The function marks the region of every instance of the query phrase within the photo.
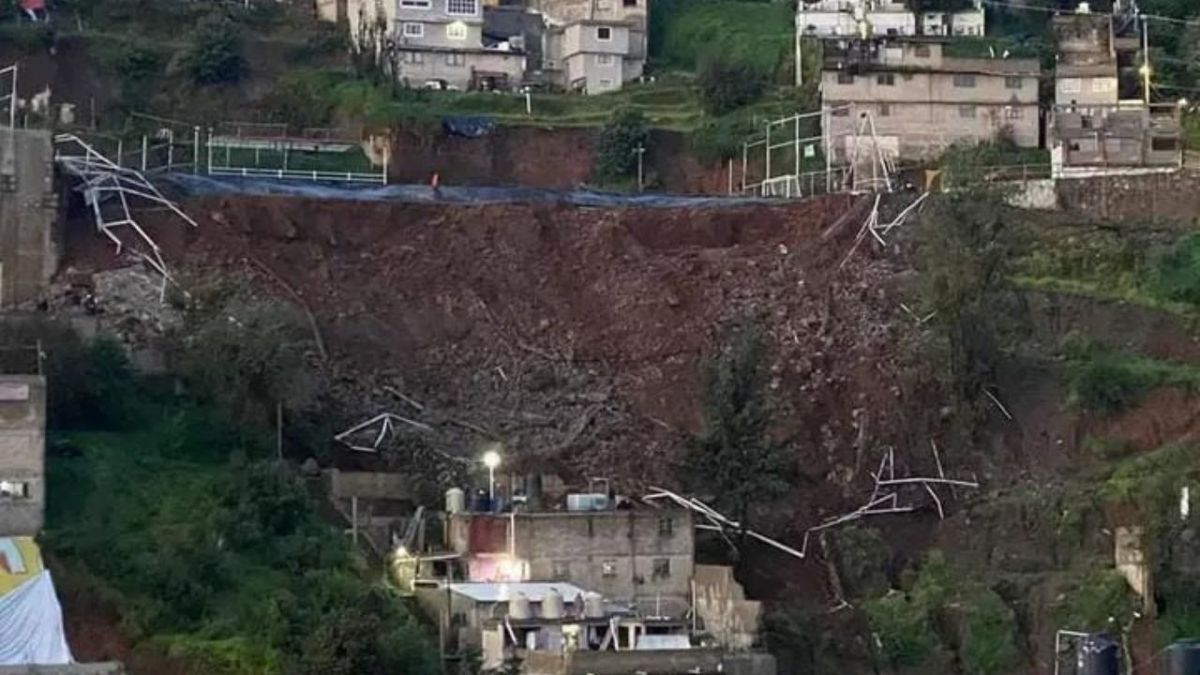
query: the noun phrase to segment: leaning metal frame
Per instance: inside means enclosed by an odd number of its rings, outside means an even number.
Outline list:
[[[125,244],[113,231],[119,228],[128,227],[137,233],[150,252],[134,250],[135,254],[163,276],[163,283],[160,295],[165,298],[166,284],[173,281],[157,244],[136,221],[130,209],[130,199],[135,198],[164,206],[193,227],[198,224],[167,198],[137,170],[118,166],[81,139],[71,134],[61,134],[55,137],[57,162],[64,171],[82,181],[77,190],[83,194],[86,203],[91,206],[97,230],[115,243],[118,255],[123,249]],[[104,206],[105,201],[118,205],[115,219],[106,215]],[[115,194],[116,200],[108,199]]]

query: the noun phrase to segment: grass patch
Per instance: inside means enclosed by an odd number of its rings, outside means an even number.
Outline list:
[[[1069,402],[1091,412],[1102,414],[1114,414],[1136,404],[1152,389],[1168,386],[1183,387],[1190,391],[1200,384],[1200,367],[1121,352],[1107,350],[1091,345],[1069,345],[1067,349],[1067,363]]]
[[[784,82],[792,68],[794,18],[792,5],[784,3],[714,1],[683,4],[672,10],[664,28],[660,60],[673,67],[690,70],[696,67],[701,57],[709,55],[736,59],[750,64],[760,72],[778,82]]]

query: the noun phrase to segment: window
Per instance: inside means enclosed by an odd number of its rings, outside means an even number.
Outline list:
[[[1023,112],[1021,108],[1016,106],[1007,106],[1005,109],[1005,119],[1021,119],[1023,116]]]
[[[1063,78],[1059,83],[1062,93],[1078,93],[1082,91],[1081,80],[1076,78]]]
[[[834,108],[831,112],[831,116],[838,117],[849,117],[849,109],[846,107],[840,107],[838,108]]]
[[[976,78],[974,74],[956,74],[954,76],[953,83],[955,87],[962,88],[974,88],[976,85]]]
[[[406,51],[401,53],[402,54],[401,61],[406,64],[413,65],[422,64],[424,61],[423,54],[419,52]]]
[[[1022,78],[1018,77],[1005,77],[1005,87],[1008,89],[1013,89],[1020,90],[1023,86],[1023,82]]]
[[[959,117],[964,119],[975,118],[976,116],[976,107],[973,105],[961,105],[959,108]]]
[[[458,21],[446,25],[446,39],[459,41],[467,39],[467,26],[461,22],[456,22]]]
[[[401,0],[400,6],[404,8],[421,9],[430,9],[432,5],[432,0]]]
[[[638,3],[637,0],[623,0],[623,7],[636,7]]]
[[[603,577],[610,578],[617,576],[617,567],[615,561],[605,561],[601,563],[601,572]]]
[[[28,482],[0,480],[0,498],[27,499],[31,496]]]
[[[403,23],[403,36],[407,38],[424,38],[424,24],[409,22]]]
[[[673,535],[673,519],[669,517],[660,517],[658,520],[658,528],[659,536],[665,537],[669,537]]]
[[[611,88],[613,85],[613,80],[605,78],[599,80],[599,89],[604,90]]]
[[[609,54],[601,54],[596,57],[598,67],[599,66],[610,66],[613,64],[614,60],[613,56]]]
[[[670,577],[670,558],[655,558],[653,561],[652,579],[665,579]]]
[[[449,53],[445,55],[445,62],[447,66],[456,67],[460,67],[465,65],[466,61],[465,55],[460,53]]]
[[[602,41],[610,41],[612,38],[612,32],[610,27],[605,26],[597,27],[596,32],[597,40]]]
[[[1109,79],[1105,78],[1097,78],[1092,80],[1092,93],[1103,93],[1111,91],[1113,88]]]
[[[854,74],[849,73],[839,72],[837,76],[837,80],[838,84],[853,84],[855,80]]]
[[[877,75],[877,84],[885,86],[894,86],[895,82],[895,78],[894,73],[881,73]]]
[[[930,47],[927,45],[919,45],[914,48],[914,56],[918,58],[926,58],[930,57],[931,53]]]
[[[552,562],[552,576],[554,580],[563,581],[569,580],[570,575],[569,572],[570,569],[569,562],[564,560],[561,560]]]
[[[1093,119],[1088,115],[1081,115],[1080,120],[1080,125],[1082,129],[1091,129],[1093,125]]]
[[[890,116],[890,105],[886,103],[880,103],[879,106],[879,116],[884,117]]]
[[[1177,151],[1179,148],[1179,139],[1170,137],[1155,137],[1151,139],[1151,149],[1156,152],[1173,151]]]
[[[478,14],[478,9],[477,0],[446,0],[446,12],[450,15],[473,16]]]

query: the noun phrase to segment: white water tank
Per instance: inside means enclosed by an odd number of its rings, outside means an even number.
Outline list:
[[[508,617],[512,619],[528,619],[532,616],[529,598],[520,592],[509,600]]]
[[[448,514],[457,514],[465,511],[465,494],[463,490],[456,487],[452,487],[446,491],[445,498],[445,509]]]
[[[608,495],[603,493],[574,493],[567,495],[567,510],[572,512],[591,511],[599,511],[609,509],[609,504]]]
[[[605,614],[604,607],[603,596],[598,593],[590,592],[584,596],[584,613],[586,618],[603,618]]]
[[[551,588],[544,597],[542,603],[542,618],[549,619],[559,619],[563,617],[564,613],[564,599],[561,593],[555,588]]]

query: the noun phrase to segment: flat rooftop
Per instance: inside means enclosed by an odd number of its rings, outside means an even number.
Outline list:
[[[465,596],[477,602],[486,603],[507,602],[518,596],[524,596],[531,602],[541,602],[553,590],[557,591],[563,598],[565,602],[571,602],[577,597],[587,595],[589,591],[573,584],[565,582],[458,582],[450,584],[450,590],[454,593]]]

